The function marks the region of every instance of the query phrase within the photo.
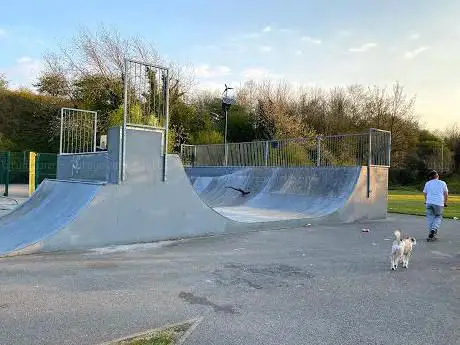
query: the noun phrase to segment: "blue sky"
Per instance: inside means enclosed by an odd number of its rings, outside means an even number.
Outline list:
[[[296,85],[311,85],[326,87],[356,83],[367,85],[391,86],[392,82],[399,81],[406,87],[406,92],[417,97],[416,105],[422,121],[432,128],[442,128],[456,120],[460,122],[460,114],[457,104],[460,97],[460,23],[457,19],[460,14],[460,0],[431,1],[361,0],[278,0],[229,1],[179,0],[162,1],[144,0],[127,2],[102,0],[65,2],[61,1],[30,1],[9,1],[1,5],[2,16],[0,20],[0,72],[5,73],[13,85],[29,85],[35,80],[44,52],[55,49],[57,42],[69,40],[81,25],[96,30],[101,24],[117,28],[123,36],[138,35],[154,43],[161,55],[176,62],[194,66],[197,80],[203,88],[221,87],[224,82],[237,86],[247,79],[284,79]]]

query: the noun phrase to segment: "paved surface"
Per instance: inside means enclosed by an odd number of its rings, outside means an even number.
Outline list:
[[[28,184],[10,184],[8,187],[8,196],[12,197],[16,197],[27,198],[29,195],[29,188]],[[1,184],[0,185],[0,195],[3,195],[5,191],[5,185]]]
[[[17,207],[26,201],[28,199],[25,197],[18,197],[14,196],[6,197],[0,196],[0,217],[1,217],[9,213]]]
[[[285,231],[271,231],[237,234],[143,247],[108,249],[86,253],[34,255],[0,259],[0,344],[93,344],[152,328],[201,316],[205,317],[188,340],[187,345],[220,344],[424,344],[449,345],[460,344],[460,221],[445,221],[437,242],[425,243],[424,218],[392,215],[389,220],[371,224],[358,224],[333,227],[315,226]],[[389,255],[392,232],[395,227],[417,238],[418,243],[408,270],[390,271]],[[370,233],[362,233],[361,228],[370,228]]]

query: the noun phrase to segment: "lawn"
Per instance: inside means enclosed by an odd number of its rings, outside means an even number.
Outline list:
[[[389,190],[388,207],[388,211],[394,213],[398,213],[418,215],[425,215],[424,198],[423,193],[414,191],[404,190]],[[452,218],[456,217],[460,219],[460,195],[449,195],[448,206],[444,210],[444,218]]]

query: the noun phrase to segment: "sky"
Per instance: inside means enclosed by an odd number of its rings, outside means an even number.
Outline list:
[[[45,52],[56,50],[58,43],[70,40],[82,25],[94,31],[102,25],[116,28],[123,36],[137,35],[155,44],[161,56],[181,64],[194,66],[196,78],[201,88],[223,88],[224,82],[237,87],[247,80],[282,79],[296,86],[315,86],[325,88],[355,84],[391,88],[396,81],[402,84],[408,97],[416,96],[416,111],[423,125],[431,129],[444,128],[455,122],[460,123],[460,66],[460,1],[397,0],[237,0],[229,1],[193,0],[142,0],[132,1],[82,0],[78,1],[34,0],[12,1],[0,0],[0,73],[5,73],[12,86],[29,86],[36,81]]]

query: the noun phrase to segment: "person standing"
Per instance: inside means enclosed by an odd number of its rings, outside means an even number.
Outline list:
[[[429,181],[427,181],[424,187],[423,191],[425,200],[426,210],[427,225],[429,233],[427,240],[432,239],[436,236],[441,224],[443,211],[444,207],[447,207],[448,197],[448,191],[447,184],[443,181],[439,179],[439,174],[433,169],[428,175]]]

